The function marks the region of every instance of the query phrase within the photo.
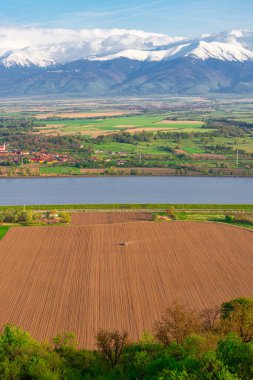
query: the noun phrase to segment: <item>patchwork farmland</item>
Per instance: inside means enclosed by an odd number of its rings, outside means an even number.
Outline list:
[[[164,120],[165,116],[163,115],[131,115],[131,112],[125,117],[123,112],[107,112],[102,113],[97,113],[87,114],[89,113],[77,114],[75,118],[73,114],[61,114],[56,115],[55,120],[46,119],[49,117],[53,117],[53,114],[45,114],[36,116],[38,123],[42,123],[43,127],[39,126],[33,130],[37,133],[41,133],[44,135],[55,135],[59,134],[63,136],[73,135],[79,133],[82,135],[95,137],[103,135],[106,135],[123,131],[133,133],[145,131],[155,132],[159,131],[196,131],[194,130],[201,131],[205,123],[201,121],[179,120]],[[71,115],[73,119],[70,118]]]
[[[169,303],[177,298],[191,307],[199,309],[220,304],[226,300],[242,296],[252,296],[253,284],[253,233],[245,229],[211,223],[185,222],[158,223],[152,222],[141,222],[85,225],[95,220],[96,213],[74,215],[72,226],[60,227],[35,227],[10,229],[0,243],[0,321],[1,325],[11,322],[23,328],[40,340],[49,339],[61,332],[71,331],[75,333],[82,347],[94,348],[95,334],[101,328],[127,330],[133,339],[139,338],[145,329],[151,330],[155,320],[159,318]],[[113,217],[107,216],[107,221],[111,222],[120,220],[119,214],[115,213]],[[101,217],[104,221],[106,216],[101,212]],[[128,217],[137,217],[127,212]],[[126,221],[125,212],[121,220]]]

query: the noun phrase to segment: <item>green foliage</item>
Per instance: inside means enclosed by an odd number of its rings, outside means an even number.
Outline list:
[[[149,332],[144,332],[140,342],[134,343],[129,342],[127,333],[112,332],[103,330],[99,331],[96,338],[98,350],[94,351],[79,349],[75,335],[71,333],[64,333],[55,337],[51,343],[40,343],[31,338],[29,334],[14,326],[6,325],[0,336],[0,380],[89,380],[93,379],[102,380],[238,380],[253,380],[253,339],[246,343],[237,333],[225,332],[220,328],[211,333],[201,329],[198,334],[190,334],[190,328],[183,338],[180,333],[180,339],[173,338],[171,342],[166,346],[157,342]],[[173,308],[168,309],[166,321],[174,333],[178,327],[185,332],[185,321],[195,321],[196,315],[191,313],[181,305],[175,304]],[[241,298],[223,304],[221,323],[230,317],[233,312],[237,310],[238,304],[241,309],[253,304],[251,299]]]
[[[230,334],[223,339],[218,343],[217,354],[220,360],[229,368],[231,372],[238,375],[241,379],[246,380],[251,380],[253,377],[253,346],[252,342],[250,343],[244,343],[241,338],[236,335]]]
[[[225,222],[228,223],[232,223],[233,221],[233,217],[230,215],[226,214],[225,217]]]
[[[57,205],[58,210],[62,211],[66,210],[97,210],[124,209],[157,210],[165,210],[173,207],[176,212],[180,211],[183,212],[194,211],[204,211],[209,212],[214,210],[223,211],[253,211],[253,205],[251,204],[240,205],[218,204],[173,204],[175,205],[167,204],[71,204],[67,205]],[[27,205],[26,208],[28,210],[42,210],[46,211],[55,209],[56,205]],[[20,209],[20,206],[15,207],[11,206],[0,206],[0,210],[5,211],[15,209],[15,210]]]
[[[62,223],[64,223],[69,224],[71,220],[71,216],[70,213],[66,212],[61,212],[60,214],[59,212],[59,216],[60,218]]]
[[[223,304],[222,307],[222,327],[225,332],[233,332],[237,334],[241,337],[244,342],[248,342],[252,341],[253,337],[253,300],[246,298],[239,298]]]
[[[239,380],[237,376],[228,371],[227,368],[221,360],[219,360],[215,352],[210,351],[205,354],[201,360],[200,377],[200,379],[207,380]]]
[[[34,221],[36,214],[33,212],[29,210],[13,209],[7,209],[7,210],[0,213],[0,222],[4,223],[13,224],[17,223],[19,224],[30,225]]]
[[[50,211],[46,211],[45,213],[41,213],[34,211],[31,209],[7,208],[0,213],[0,223],[13,224],[19,224],[27,226],[32,224],[39,225],[48,223],[48,221],[55,223],[63,223],[67,224],[70,223],[71,217],[70,213],[65,211],[61,212],[54,209]],[[0,240],[1,238],[1,230],[4,237],[5,229],[10,228],[3,225],[0,229]]]
[[[189,376],[187,372],[185,371],[177,372],[179,371],[175,370],[177,371],[173,370],[174,371],[166,370],[167,369],[163,370],[161,374],[160,374],[158,379],[161,380],[188,380],[189,378]]]
[[[28,118],[4,117],[0,117],[0,137],[12,136],[18,134],[31,131],[35,123],[33,118]]]
[[[31,338],[29,334],[13,326],[7,325],[0,337],[0,379],[31,379],[56,380],[61,378],[62,371],[61,358],[46,345],[38,343]]]
[[[58,335],[54,338],[53,338],[52,342],[56,351],[62,351],[68,349],[72,349],[77,348],[78,343],[77,342],[76,336],[73,333],[69,332],[67,333],[66,333]]]
[[[80,174],[80,169],[76,167],[60,166],[43,166],[41,167],[40,168],[40,174],[43,175],[76,175]]]
[[[199,332],[201,323],[199,315],[193,310],[189,310],[186,306],[181,304],[177,302],[175,302],[167,308],[165,314],[162,316],[160,321],[156,321],[155,326],[155,336],[157,340],[166,346],[168,346],[173,342],[182,343],[186,337],[195,332]]]
[[[145,330],[142,335],[140,341],[140,343],[145,345],[146,344],[150,344],[154,343],[155,340],[154,337],[149,331]]]
[[[253,225],[253,214],[237,213],[234,218],[234,222],[239,223],[245,224],[249,224]]]
[[[244,297],[241,297],[222,304],[221,310],[222,318],[225,319],[229,317],[230,313],[234,311],[237,306],[248,307],[253,307],[253,299]]]

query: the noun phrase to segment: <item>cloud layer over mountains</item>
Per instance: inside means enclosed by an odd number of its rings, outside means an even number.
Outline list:
[[[8,65],[16,61],[21,64],[25,62],[28,57],[36,64],[40,62],[42,66],[47,66],[47,63],[64,63],[81,59],[94,55],[109,54],[128,49],[150,50],[170,43],[179,40],[179,38],[173,38],[163,34],[149,33],[141,31],[135,30],[113,29],[109,30],[97,29],[84,29],[80,30],[64,29],[14,28],[2,28],[0,30],[0,55]]]
[[[71,29],[5,28],[1,27],[0,32],[0,61],[6,67],[34,65],[40,67],[47,67],[56,64],[63,64],[83,59],[101,60],[105,61],[122,58],[140,61],[158,61],[186,57],[192,57],[203,60],[213,59],[242,62],[253,59],[253,32],[236,30],[210,35],[204,35],[199,38],[190,39],[177,37],[171,37],[165,34],[149,33],[137,30],[115,29],[85,29],[77,30]]]
[[[137,30],[115,29],[108,30],[96,29],[73,30],[69,29],[7,28],[1,27],[0,32],[0,96],[14,96],[68,94],[82,96],[134,95],[175,94],[242,93],[253,94],[253,31],[234,30],[211,35],[203,35],[198,38],[188,38],[171,37],[163,34],[149,33]]]

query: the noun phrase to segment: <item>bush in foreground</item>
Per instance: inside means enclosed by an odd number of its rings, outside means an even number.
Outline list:
[[[70,333],[59,335],[50,342],[40,343],[33,339],[29,334],[14,326],[6,325],[0,336],[0,379],[10,379],[77,380],[81,379],[88,380],[92,379],[105,380],[137,380],[141,379],[160,380],[253,380],[253,337],[251,333],[253,329],[253,313],[252,309],[253,299],[241,298],[223,304],[221,308],[212,308],[199,313],[189,309],[177,302],[170,305],[160,320],[154,324],[154,336],[149,332],[145,331],[139,342],[130,342],[127,332],[110,331],[100,330],[96,337],[97,350],[87,350],[79,349],[75,336]]]

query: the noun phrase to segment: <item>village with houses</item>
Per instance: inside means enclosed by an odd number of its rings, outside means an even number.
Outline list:
[[[66,155],[61,155],[59,154],[55,155],[48,152],[32,152],[14,149],[15,150],[10,150],[8,149],[8,145],[4,143],[0,148],[0,160],[4,159],[6,162],[13,163],[17,164],[22,162],[25,158],[29,163],[36,164],[56,164],[60,162],[62,163],[69,162],[70,158]]]
[[[7,175],[9,170],[3,170],[5,166],[7,169],[9,166],[24,167],[36,165],[50,165],[67,163],[71,162],[71,158],[67,155],[57,154],[53,154],[49,152],[36,152],[16,149],[12,149],[5,143],[2,145],[0,145],[0,154],[1,170],[0,175]],[[18,174],[18,169],[16,171]],[[13,174],[15,174],[14,170]]]
[[[67,168],[78,166],[81,160],[76,159],[70,154],[53,153],[49,151],[31,151],[13,148],[7,142],[0,146],[0,176],[43,175],[43,171],[41,172],[40,168],[45,168],[45,174],[46,172],[46,167],[59,167],[64,166]],[[106,157],[101,160],[101,156],[105,153],[101,150],[93,150],[87,161],[87,170],[91,166],[100,168],[99,167],[102,163],[109,166],[112,162],[117,167],[123,167],[127,165],[127,152],[111,152],[111,157]],[[85,172],[85,164],[83,164],[83,172]],[[84,148],[82,145],[80,149]]]

